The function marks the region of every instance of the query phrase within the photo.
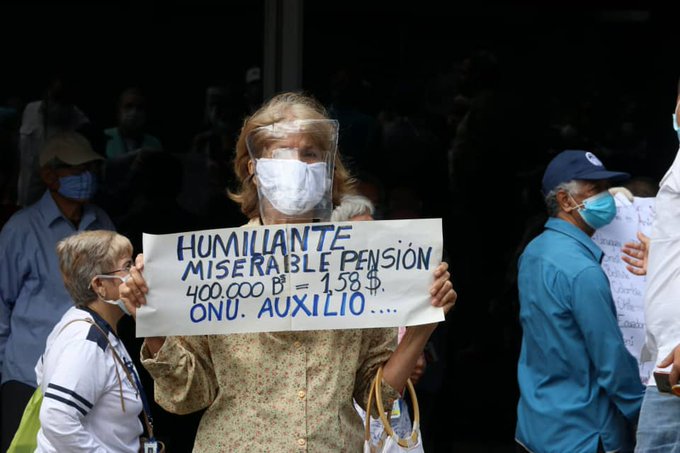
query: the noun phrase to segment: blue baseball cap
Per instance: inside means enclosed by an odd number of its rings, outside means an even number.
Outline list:
[[[546,168],[542,181],[542,190],[544,196],[560,184],[566,182],[573,180],[584,180],[595,181],[600,180],[623,181],[630,178],[629,173],[608,171],[600,160],[591,152],[580,150],[565,150],[553,158]]]

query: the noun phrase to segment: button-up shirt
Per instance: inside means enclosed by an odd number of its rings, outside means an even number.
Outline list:
[[[651,237],[645,299],[646,349],[651,355],[649,359],[659,363],[680,343],[680,279],[678,279],[678,257],[680,257],[680,150],[672,165],[660,182],[660,188],[656,197],[655,219]],[[649,384],[654,386],[654,379],[650,379]]]
[[[362,450],[363,436],[362,422],[353,405],[353,397],[365,408],[369,389],[379,365],[387,360],[396,346],[398,329],[362,329],[175,337],[168,337],[154,359],[143,345],[142,362],[154,379],[156,401],[168,411],[181,414],[208,408],[202,417],[194,445],[194,452],[358,452]],[[385,407],[390,407],[398,393],[383,383]]]
[[[114,230],[114,226],[107,214],[101,209],[92,205],[85,205],[78,229],[61,213],[49,192],[45,192],[38,202],[15,213],[5,225],[0,233],[0,358],[2,364],[2,382],[14,380],[36,387],[35,364],[45,348],[46,340],[51,330],[73,303],[64,286],[59,268],[56,246],[59,241],[78,231],[99,229]]]
[[[520,258],[518,281],[520,304],[520,314],[523,336],[518,367],[520,394],[516,435],[518,441],[532,452],[596,452],[600,438],[606,451],[615,451],[623,445],[627,422],[636,422],[639,413],[644,389],[640,381],[637,363],[627,350],[618,326],[615,308],[608,280],[600,265],[603,253],[589,236],[572,224],[552,217],[545,225],[546,230],[529,244]]]

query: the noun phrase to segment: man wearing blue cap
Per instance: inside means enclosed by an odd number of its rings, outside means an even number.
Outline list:
[[[608,189],[612,183],[629,179],[629,174],[609,171],[593,153],[577,150],[568,150],[557,155],[545,169],[542,189],[550,217],[543,232],[528,245],[519,260],[518,284],[523,335],[518,371],[520,392],[516,438],[520,449],[536,453],[553,452],[622,452],[632,448],[631,434],[638,417],[644,390],[639,378],[637,362],[627,351],[619,327],[608,279],[600,265],[603,253],[590,238],[596,230],[611,222],[617,213],[615,203]]]

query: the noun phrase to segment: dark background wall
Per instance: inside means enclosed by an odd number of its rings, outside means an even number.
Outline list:
[[[489,49],[496,53],[503,68],[502,85],[526,106],[526,115],[536,116],[553,95],[573,100],[596,91],[614,99],[630,94],[645,105],[645,130],[653,147],[656,140],[668,140],[667,117],[672,107],[678,72],[676,9],[672,2],[618,1],[579,2],[497,1],[455,2],[425,2],[347,1],[305,3],[303,87],[327,100],[331,73],[343,64],[359,67],[374,89],[371,107],[375,110],[391,96],[390,88],[398,83],[409,85],[421,96],[430,94],[433,80],[444,78],[472,49]],[[3,48],[0,100],[16,94],[26,101],[38,99],[51,70],[67,68],[79,82],[79,106],[103,125],[113,124],[115,99],[122,86],[141,84],[151,97],[152,128],[179,151],[200,123],[205,84],[213,80],[230,80],[238,87],[248,66],[262,64],[264,3],[244,0],[224,2],[204,1],[147,2],[81,1],[62,2],[11,1],[0,4]],[[536,131],[528,120],[523,127]],[[615,101],[609,114],[615,115]]]
[[[17,95],[27,102],[40,98],[49,77],[55,72],[66,72],[77,84],[76,100],[78,106],[103,127],[114,126],[117,96],[124,87],[140,84],[149,98],[150,130],[162,138],[166,147],[176,152],[185,152],[191,138],[201,127],[206,85],[218,81],[229,81],[240,90],[247,67],[262,64],[263,2],[236,1],[225,2],[115,2],[111,1],[31,2],[9,2],[0,5],[3,44],[1,96]]]

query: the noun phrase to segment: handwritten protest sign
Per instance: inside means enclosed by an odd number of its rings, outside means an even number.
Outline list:
[[[429,289],[442,256],[441,219],[406,220],[254,226],[163,235],[144,234],[145,269],[144,274],[149,286],[148,304],[137,312],[137,336],[187,335],[404,326],[438,322],[444,319],[442,308],[431,307]]]
[[[604,251],[602,266],[610,281],[614,301],[616,305],[619,324],[625,343],[629,351],[638,361],[641,380],[646,383],[654,364],[650,362],[641,362],[640,357],[645,340],[644,303],[644,295],[646,284],[646,277],[633,275],[626,268],[626,263],[621,260],[621,249],[626,242],[638,241],[636,235],[639,230],[650,236],[652,223],[654,218],[654,198],[635,198],[633,204],[624,198],[616,197],[617,215],[612,223],[596,231],[593,237],[594,242]]]

